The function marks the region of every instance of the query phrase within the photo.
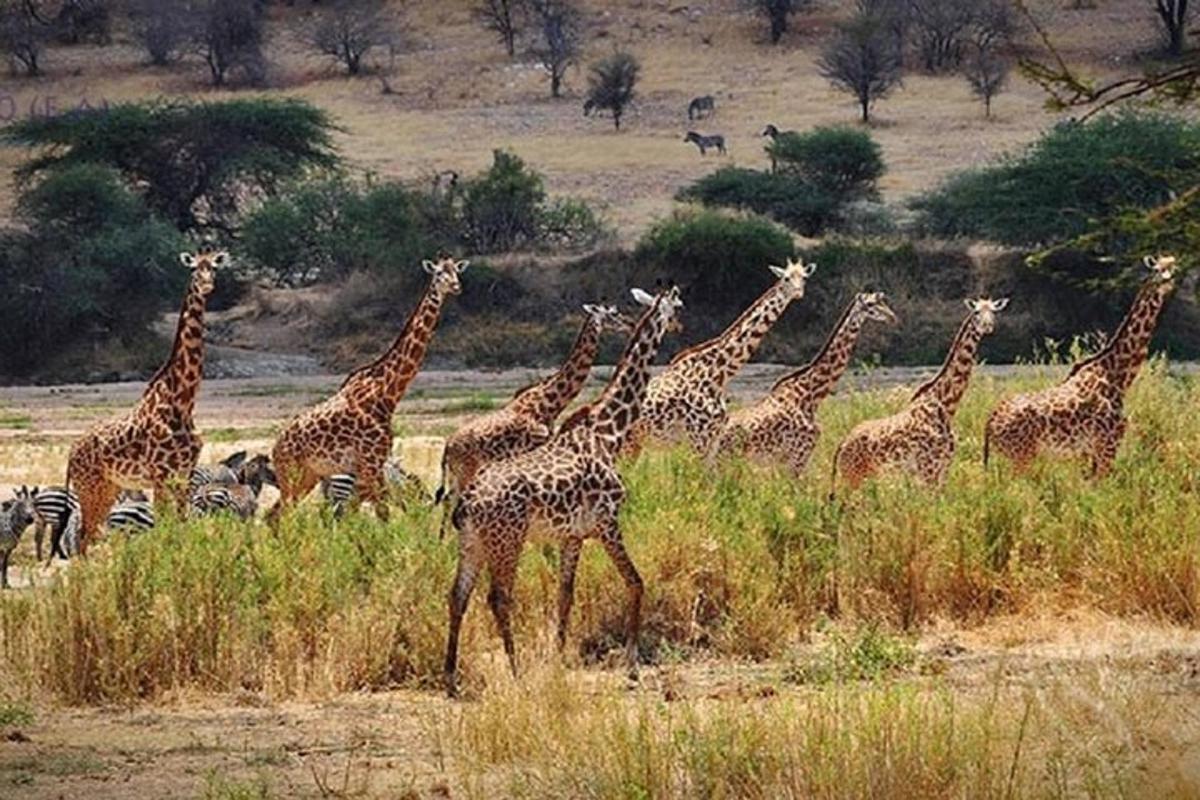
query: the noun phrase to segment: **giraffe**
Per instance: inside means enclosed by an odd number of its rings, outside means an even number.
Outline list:
[[[67,486],[77,493],[81,507],[80,552],[83,556],[122,488],[152,488],[156,503],[170,498],[182,514],[186,507],[188,477],[195,467],[202,443],[193,425],[193,410],[204,364],[204,316],[207,299],[213,290],[216,270],[229,264],[227,252],[181,253],[180,262],[192,272],[180,313],[173,345],[168,359],[151,378],[137,405],[127,415],[95,426],[73,445],[68,457]]]
[[[442,459],[442,485],[436,497],[448,510],[453,507],[452,497],[462,487],[468,484],[482,464],[504,459],[535,448],[550,440],[552,424],[581,391],[589,375],[598,350],[601,336],[607,330],[630,333],[634,322],[619,312],[615,306],[584,304],[585,318],[568,358],[556,372],[518,391],[505,407],[476,419],[463,426],[447,440]],[[450,513],[443,513],[441,530],[443,536]]]
[[[649,382],[642,415],[627,437],[625,452],[635,458],[647,441],[654,440],[673,443],[686,439],[695,450],[706,457],[710,455],[727,419],[726,384],[751,358],[766,335],[791,302],[803,298],[806,281],[816,269],[816,263],[807,264],[789,259],[786,267],[769,266],[778,280],[717,337],[682,351],[673,358],[665,370]]]
[[[647,381],[649,365],[681,304],[677,286],[654,297],[635,289],[634,297],[649,308],[644,312],[608,385],[595,401],[572,414],[547,444],[509,459],[485,465],[463,492],[451,518],[459,534],[459,558],[455,580],[449,596],[450,621],[445,667],[446,688],[451,697],[457,692],[457,655],[460,626],[477,576],[487,566],[491,583],[488,600],[515,676],[516,662],[509,615],[518,557],[527,536],[541,534],[558,540],[561,547],[558,636],[560,650],[564,645],[573,598],[576,567],[584,539],[598,538],[625,583],[628,596],[626,624],[626,656],[631,673],[635,673],[643,583],[622,542],[617,516],[626,492],[613,463],[630,427],[639,415]]]
[[[936,375],[917,390],[904,410],[889,417],[864,422],[856,426],[840,444],[835,455],[833,468],[834,480],[839,471],[852,490],[865,480],[888,467],[906,469],[927,485],[941,485],[952,460],[956,444],[951,422],[968,385],[980,340],[995,329],[995,314],[1007,306],[1008,298],[996,300],[981,298],[965,301],[969,312],[957,333],[944,364]]]
[[[786,464],[797,478],[805,469],[820,433],[816,412],[821,402],[830,394],[847,367],[865,321],[894,322],[896,318],[882,292],[858,293],[844,312],[824,346],[809,364],[779,379],[767,396],[757,404],[733,413],[719,441],[718,451],[724,454],[743,455],[755,461],[766,463],[775,462]]]
[[[422,266],[431,277],[425,293],[392,345],[377,359],[351,372],[335,395],[292,419],[283,429],[271,453],[281,496],[269,513],[268,520],[274,525],[284,509],[305,497],[322,478],[344,473],[355,474],[358,498],[373,502],[377,516],[388,519],[383,467],[392,450],[392,419],[396,406],[419,369],[447,298],[461,292],[460,276],[469,263],[445,257],[436,263],[425,260]]]
[[[1148,354],[1149,342],[1163,307],[1175,284],[1175,260],[1172,256],[1145,257],[1143,264],[1151,272],[1139,291],[1127,315],[1108,344],[1096,354],[1075,364],[1063,382],[1046,390],[1013,396],[1001,401],[990,415],[985,428],[984,461],[986,466],[990,448],[994,447],[1013,462],[1018,472],[1023,472],[1043,449],[1060,455],[1079,455],[1090,459],[1092,477],[1101,479],[1110,471],[1126,428],[1123,406],[1124,398]]]

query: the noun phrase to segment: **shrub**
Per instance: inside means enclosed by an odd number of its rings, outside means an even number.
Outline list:
[[[492,167],[484,174],[467,182],[463,194],[462,221],[464,238],[474,250],[486,252],[505,251],[537,241],[539,208],[546,196],[541,176],[529,169],[517,155],[501,150],[494,150]]]
[[[653,274],[668,277],[685,288],[688,302],[699,306],[740,307],[753,300],[772,280],[766,268],[769,264],[781,265],[795,253],[789,233],[765,219],[751,216],[738,217],[710,210],[692,212],[681,212],[659,223],[646,233],[638,244],[635,256],[642,267]]]
[[[877,180],[886,172],[881,149],[868,132],[841,127],[819,127],[810,131],[780,135],[768,145],[768,150],[777,163],[780,171],[793,172],[818,189],[835,197],[841,203],[854,199],[878,197]]]
[[[178,252],[186,245],[174,228],[150,214],[113,172],[93,165],[79,165],[53,174],[20,197],[16,212],[24,228],[6,233],[0,241],[0,313],[7,322],[0,334],[0,371],[20,375],[42,366],[80,337],[142,337],[166,297],[176,297],[186,278],[185,271],[176,268]]]
[[[1163,114],[1130,112],[1100,117],[1087,122],[1061,122],[1026,150],[991,166],[958,174],[914,202],[922,228],[936,236],[975,236],[1015,245],[1051,243],[1082,235],[1098,220],[1131,207],[1144,209],[1157,206],[1200,182],[1200,125]]]
[[[775,174],[735,167],[724,167],[704,177],[679,193],[678,199],[696,201],[708,206],[721,206],[752,211],[769,216],[807,236],[818,235],[835,218],[838,204],[833,196],[791,174]]]

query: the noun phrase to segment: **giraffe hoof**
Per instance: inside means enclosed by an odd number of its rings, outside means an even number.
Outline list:
[[[447,673],[444,679],[446,694],[448,699],[456,700],[461,698],[461,688],[459,684],[457,673]]]

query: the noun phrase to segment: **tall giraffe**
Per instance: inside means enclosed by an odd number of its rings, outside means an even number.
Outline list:
[[[803,471],[821,433],[815,416],[820,403],[831,393],[847,367],[865,321],[895,322],[896,318],[882,293],[858,293],[848,306],[824,346],[809,364],[779,379],[769,394],[758,403],[732,414],[718,444],[719,453],[740,455],[764,463],[776,462],[786,464],[797,478]]]
[[[380,357],[350,373],[334,396],[295,417],[282,431],[271,454],[281,496],[268,517],[273,524],[286,507],[304,498],[322,478],[347,473],[355,475],[357,496],[374,504],[377,515],[385,520],[388,515],[383,469],[393,443],[392,418],[396,407],[420,367],[447,298],[461,292],[460,276],[469,262],[445,258],[436,263],[424,260],[423,267],[431,277],[427,290],[392,345]]]
[[[67,485],[77,492],[81,508],[80,551],[83,555],[122,488],[151,488],[158,503],[170,496],[180,513],[185,509],[189,476],[196,464],[202,443],[193,426],[193,410],[202,375],[204,356],[204,317],[207,299],[213,290],[216,270],[226,266],[230,258],[224,251],[180,254],[181,263],[192,272],[181,310],[170,356],[150,380],[137,405],[126,415],[94,427],[73,445],[68,458]]]
[[[1023,471],[1042,450],[1064,455],[1080,455],[1090,459],[1093,477],[1103,477],[1110,470],[1126,428],[1123,406],[1125,395],[1147,357],[1150,340],[1163,307],[1174,286],[1175,259],[1169,255],[1155,258],[1146,257],[1143,264],[1151,273],[1140,289],[1127,315],[1107,346],[1091,357],[1075,364],[1063,382],[1046,390],[1014,396],[1001,401],[989,417],[985,431],[984,459],[986,465],[990,448],[994,447],[1013,462],[1018,471]]]
[[[915,392],[907,408],[892,416],[859,424],[848,435],[839,446],[834,459],[834,477],[839,472],[852,489],[885,468],[899,468],[912,472],[926,485],[941,485],[953,458],[956,442],[952,426],[954,416],[968,385],[980,340],[995,329],[995,314],[1007,307],[1008,299],[993,300],[982,298],[965,301],[969,311],[952,344],[945,362],[937,374]]]
[[[816,269],[816,264],[805,265],[799,260],[794,262],[789,259],[786,267],[769,266],[778,280],[748,308],[719,336],[685,350],[676,355],[665,370],[649,382],[642,416],[628,436],[626,453],[636,456],[647,441],[655,440],[670,443],[687,440],[696,451],[706,456],[710,454],[727,418],[726,385],[754,354],[763,339],[791,302],[803,298],[806,281]]]
[[[601,335],[607,330],[630,333],[634,322],[619,312],[615,306],[584,304],[585,318],[568,358],[556,372],[518,391],[506,406],[496,411],[473,420],[462,427],[447,440],[442,459],[442,487],[437,494],[448,510],[453,507],[453,496],[470,481],[483,464],[504,459],[538,447],[550,439],[553,423],[580,392],[588,378],[599,347]],[[447,512],[441,521],[443,535],[449,516]]]
[[[626,626],[626,655],[631,671],[636,669],[643,583],[622,542],[617,516],[626,492],[613,463],[631,426],[638,418],[648,379],[648,367],[681,305],[678,288],[672,288],[655,297],[634,289],[636,300],[647,306],[609,383],[597,400],[573,413],[548,444],[509,459],[485,465],[463,492],[452,517],[459,534],[459,558],[455,581],[449,597],[450,621],[445,667],[446,691],[455,695],[459,630],[475,581],[485,565],[489,569],[491,584],[488,599],[514,674],[516,662],[510,622],[510,605],[518,558],[527,536],[544,533],[561,543],[558,644],[563,647],[573,598],[575,572],[584,539],[598,538],[626,584],[628,603]]]

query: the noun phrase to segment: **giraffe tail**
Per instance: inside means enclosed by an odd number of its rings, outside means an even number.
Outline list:
[[[832,503],[836,501],[836,480],[838,468],[838,463],[842,447],[840,443],[834,454],[832,461],[832,466],[828,502]]]
[[[434,506],[442,506],[443,511],[439,526],[439,540],[444,539],[451,514],[450,504],[451,494],[448,484],[447,456],[444,450],[441,462],[441,472],[440,483],[434,495]]]
[[[983,465],[985,469],[988,467],[990,455],[991,421],[990,417],[985,427],[983,442],[983,453],[982,457]]]

